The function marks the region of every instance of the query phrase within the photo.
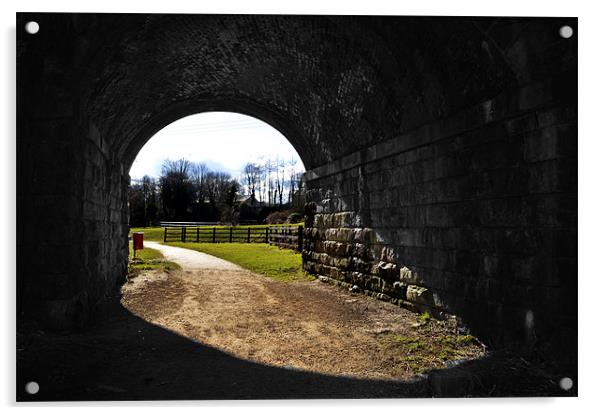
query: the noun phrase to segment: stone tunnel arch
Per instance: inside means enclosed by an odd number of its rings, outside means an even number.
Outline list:
[[[225,112],[245,115],[259,120],[280,132],[296,151],[304,165],[309,158],[308,150],[303,148],[297,137],[297,132],[294,126],[287,122],[281,116],[251,102],[241,102],[220,100],[206,102],[191,101],[170,106],[157,116],[145,123],[133,140],[122,147],[117,151],[119,158],[123,160],[126,172],[129,170],[134,160],[144,145],[159,131],[180,119],[193,115],[212,112]]]
[[[90,325],[125,275],[127,224],[125,205],[128,166],[146,138],[167,122],[192,112],[222,110],[247,113],[273,125],[287,136],[304,160],[309,197],[317,206],[305,260],[307,269],[333,281],[358,284],[382,297],[413,307],[458,315],[491,345],[574,349],[576,321],[576,38],[558,39],[558,27],[569,24],[576,29],[576,19],[339,16],[18,14],[18,27],[33,19],[44,28],[36,38],[18,30],[18,302],[20,312],[58,329]]]

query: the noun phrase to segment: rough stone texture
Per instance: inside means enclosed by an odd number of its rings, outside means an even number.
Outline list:
[[[387,300],[437,315],[456,314],[490,344],[499,347],[574,347],[576,316],[576,177],[576,111],[574,97],[566,87],[572,76],[563,79],[552,79],[517,87],[456,114],[373,146],[306,173],[307,199],[316,202],[317,211],[306,233],[305,267],[308,271],[359,286],[369,292],[382,292],[392,298]]]
[[[223,110],[250,114],[278,128],[296,148],[305,165],[308,200],[315,202],[315,215],[307,220],[304,256],[307,271],[373,292],[391,301],[458,316],[490,345],[550,348],[574,347],[576,325],[576,90],[577,34],[569,40],[558,37],[558,27],[570,23],[578,34],[576,19],[281,16],[36,14],[18,14],[18,311],[38,318],[52,328],[70,328],[88,325],[125,275],[127,256],[127,187],[129,167],[142,146],[159,129],[182,116],[204,111]],[[31,19],[41,23],[38,35],[24,33],[23,24]]]

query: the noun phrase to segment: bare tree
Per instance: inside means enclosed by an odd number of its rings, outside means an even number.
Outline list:
[[[253,204],[256,199],[256,189],[259,183],[261,174],[261,170],[260,166],[256,163],[246,163],[244,170],[244,175],[247,187],[251,197],[251,202],[252,200]]]
[[[268,203],[268,205],[272,205],[272,194],[273,184],[271,175],[272,171],[272,163],[270,159],[267,159],[264,165],[264,171],[266,183],[267,192],[268,198],[267,197]]]
[[[206,177],[209,170],[206,164],[201,162],[202,163],[194,163],[192,166],[192,172],[191,176],[195,186],[195,201],[198,203],[203,203],[205,197]]]
[[[207,190],[208,196],[210,204],[216,205],[224,201],[226,193],[232,181],[230,174],[223,172],[215,172],[211,171],[206,174]]]
[[[294,169],[293,167],[290,171],[289,178],[289,185],[288,200],[291,204],[293,200],[293,196],[295,192],[296,184],[296,180],[295,176],[296,174]]]
[[[162,166],[162,175],[160,180],[161,192],[161,199],[163,206],[164,216],[171,219],[185,220],[187,216],[187,211],[193,196],[193,185],[190,179],[191,163],[187,160],[182,159],[178,160],[165,160]]]
[[[286,166],[284,162],[277,159],[274,166],[276,175],[275,180],[275,185],[276,187],[274,193],[274,201],[276,204],[276,195],[278,198],[280,208],[283,204],[283,195],[285,183],[285,174],[284,170]]]
[[[257,167],[257,175],[258,173],[257,182],[257,191],[259,195],[259,202],[262,203],[265,199],[265,192],[267,188],[267,186],[265,182],[266,178],[266,173],[265,164],[259,164],[258,162]]]
[[[176,175],[183,178],[184,177],[188,178],[191,171],[192,166],[191,162],[183,158],[178,160],[164,160],[162,167],[162,174],[165,175],[169,174]]]

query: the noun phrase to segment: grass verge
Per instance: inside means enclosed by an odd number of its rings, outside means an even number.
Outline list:
[[[134,270],[142,271],[143,270],[160,269],[171,270],[180,269],[179,265],[170,261],[166,261],[161,252],[151,248],[146,248],[136,251],[136,258],[133,257],[133,248],[132,243],[130,243],[129,250],[129,258],[130,262],[129,264],[130,272]]]
[[[206,253],[226,260],[241,266],[254,272],[259,273],[279,281],[287,282],[300,281],[309,281],[315,278],[302,271],[302,262],[301,255],[294,251],[260,243],[191,243],[171,242],[166,245],[181,247]]]
[[[145,228],[130,228],[130,232],[129,236],[131,237],[134,232],[144,232],[144,240],[155,241],[163,241],[164,231],[162,227],[147,227]]]
[[[457,334],[453,321],[439,321],[428,318],[424,314],[417,317],[417,323],[405,332],[401,333],[392,333],[386,334],[380,338],[381,347],[396,356],[395,363],[400,373],[420,373],[435,368],[444,368],[449,366],[450,362],[476,359],[484,356],[485,352],[484,346],[474,336]]]

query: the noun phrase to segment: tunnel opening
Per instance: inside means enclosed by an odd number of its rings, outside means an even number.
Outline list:
[[[289,140],[279,131],[259,119],[237,113],[213,111],[187,116],[167,125],[151,137],[138,152],[129,169],[130,179],[136,182],[137,187],[150,185],[162,191],[154,197],[159,198],[160,209],[152,217],[140,221],[132,212],[132,203],[130,199],[130,227],[148,226],[151,222],[156,226],[163,222],[210,222],[235,225],[242,223],[264,224],[268,213],[288,210],[302,218],[304,196],[302,176],[305,171],[303,162]],[[170,183],[178,186],[170,190]],[[227,206],[231,212],[224,211]]]
[[[287,203],[282,204],[282,192],[277,194],[279,180],[290,176],[285,163],[270,165],[270,159],[292,160],[296,173],[305,173],[304,165],[289,139],[263,121],[239,113],[211,111],[182,117],[158,130],[138,152],[129,169],[130,184],[128,193],[129,237],[133,232],[144,233],[147,247],[137,257],[130,251],[127,283],[121,287],[122,305],[136,316],[188,338],[252,361],[334,375],[349,375],[377,379],[411,378],[422,371],[443,367],[455,361],[476,359],[484,356],[484,345],[472,335],[457,335],[455,319],[441,325],[430,319],[446,320],[448,316],[421,300],[427,296],[420,291],[409,295],[423,296],[414,304],[399,299],[406,296],[407,287],[397,282],[398,266],[377,261],[377,276],[364,279],[356,263],[379,259],[382,235],[369,229],[351,209],[354,202],[343,197],[335,215],[328,214],[328,200],[344,196],[344,190],[336,187],[324,195],[319,207],[315,202],[305,206],[305,187],[299,174],[297,183],[284,190],[290,192]],[[221,190],[222,197],[231,187],[245,196],[239,205],[273,212],[265,218],[252,221],[239,210],[236,219],[224,211],[217,217],[199,207],[199,203],[215,207],[217,201],[208,199],[207,190],[220,177],[225,188]],[[271,293],[267,297],[254,292],[258,288],[248,283],[230,288],[230,293],[223,292],[232,271],[229,264],[212,261],[207,265],[196,265],[204,259],[197,252],[228,260],[275,280],[298,284],[285,287],[260,286]],[[336,338],[346,338],[339,347],[347,357],[359,347],[369,354],[378,351],[397,361],[395,366],[373,368],[377,354],[370,359],[354,356],[355,364],[332,363],[334,351],[328,361],[319,353]],[[324,227],[336,227],[338,232],[352,231],[374,239],[366,254],[365,241],[358,240],[345,250],[345,240],[338,242],[313,240],[311,232],[321,233]],[[280,275],[267,265],[276,252],[252,248],[258,243],[296,251],[297,259],[289,264],[296,268]],[[272,238],[269,229],[282,229],[277,222],[292,222],[292,229],[309,229],[305,242],[295,248]],[[146,190],[154,198],[160,199],[160,218],[140,220],[139,194]],[[189,194],[183,210],[166,208],[174,178]],[[196,291],[218,291],[231,299],[227,302],[199,302],[197,297],[186,296],[193,284]],[[196,270],[203,275],[208,271],[199,267],[209,267],[211,275],[203,287],[177,275],[181,268],[186,273]],[[350,305],[357,302],[372,310],[378,329],[364,327],[366,318]],[[302,284],[315,278],[328,284],[317,290]],[[287,313],[289,320],[274,315],[274,302]],[[259,257],[266,268],[255,267],[245,255]],[[315,266],[313,261],[326,255],[330,257],[329,263]],[[289,301],[290,296],[299,296],[306,304],[300,307],[299,301]],[[263,168],[263,172],[245,170],[248,165]],[[175,306],[177,296],[185,297],[182,304]],[[345,318],[355,320],[355,325],[343,322]],[[282,255],[272,261],[289,261]],[[369,306],[375,300],[384,300],[382,304]],[[332,274],[331,270],[341,270],[347,274]],[[290,218],[278,215],[283,209]],[[407,331],[410,323],[419,328]],[[404,266],[404,271],[411,275],[412,271]],[[295,189],[302,197],[293,196]],[[327,304],[342,302],[344,306]],[[167,244],[160,248],[156,242]]]

